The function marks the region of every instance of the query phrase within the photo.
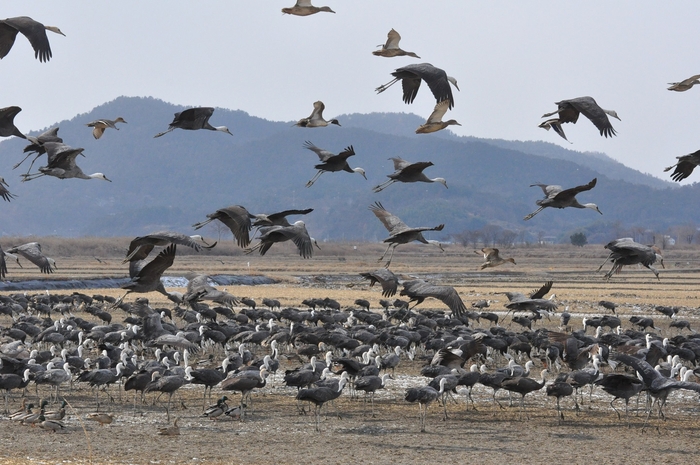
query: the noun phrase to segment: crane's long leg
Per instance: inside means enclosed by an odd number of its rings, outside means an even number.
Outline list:
[[[613,403],[619,398],[615,397],[610,403],[611,408],[617,413],[618,419],[619,420],[621,420],[621,417],[619,411],[615,408]]]
[[[611,253],[610,253],[603,263],[600,265],[597,271],[598,272],[600,271],[605,264],[609,261],[613,254]]]
[[[374,193],[377,193],[383,190],[395,182],[397,182],[393,179],[389,179],[383,183],[374,187],[373,190]]]
[[[392,247],[391,253],[389,259],[385,265],[385,268],[389,268],[390,265],[393,258],[394,253],[396,248],[399,244],[393,244],[393,249]]]
[[[200,222],[196,223],[193,225],[192,225],[195,230],[199,229],[213,221],[216,218],[208,218],[207,220]]]
[[[533,217],[545,208],[545,207],[540,206],[538,209],[524,217],[524,219],[525,221],[530,219]]]
[[[310,180],[307,182],[305,187],[311,187],[320,176],[320,175],[324,173],[324,171],[322,170],[318,170],[318,171],[314,177]]]
[[[375,91],[378,93],[380,93],[384,91],[400,80],[399,78],[396,78],[391,81],[387,83],[376,88]]]
[[[154,138],[157,138],[162,136],[174,130],[176,128],[174,127],[170,127],[169,129],[154,136]]]

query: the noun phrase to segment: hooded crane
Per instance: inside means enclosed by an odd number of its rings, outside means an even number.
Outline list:
[[[319,127],[325,127],[330,124],[334,124],[340,126],[338,119],[325,120],[323,117],[323,113],[325,106],[322,101],[316,101],[313,105],[313,110],[310,116],[302,119],[297,122],[295,126],[312,128]]]
[[[187,291],[183,297],[183,301],[191,305],[202,300],[208,300],[230,307],[239,304],[239,300],[234,296],[227,292],[219,290],[208,284],[209,276],[202,274],[190,273],[185,276],[189,281],[187,285]]]
[[[52,176],[61,179],[68,179],[72,178],[85,179],[100,179],[111,182],[103,173],[94,173],[89,175],[85,174],[75,161],[78,155],[82,155],[84,148],[74,148],[65,144],[57,142],[45,142],[44,147],[48,156],[48,162],[46,166],[40,167],[38,173],[29,173],[22,175],[23,182],[35,179],[42,176]]]
[[[431,183],[436,182],[443,184],[447,189],[448,187],[445,179],[440,177],[434,178],[429,178],[422,172],[428,167],[433,166],[433,162],[419,162],[411,163],[399,157],[388,158],[394,162],[394,173],[387,175],[390,179],[379,185],[373,188],[373,192],[377,193],[383,190],[395,182],[402,182],[406,183],[421,182]]]
[[[122,117],[118,117],[114,120],[102,119],[90,122],[85,125],[93,128],[92,134],[95,139],[100,139],[104,132],[108,128],[119,130],[115,123],[127,123]]]
[[[4,58],[9,53],[13,46],[18,33],[22,33],[29,41],[35,52],[35,57],[42,62],[46,62],[50,60],[52,54],[48,38],[46,34],[46,30],[65,36],[58,27],[50,26],[46,26],[36,21],[29,17],[23,16],[19,17],[9,18],[0,21],[0,59]]]
[[[397,69],[392,74],[393,80],[375,89],[377,93],[381,93],[397,82],[401,80],[403,89],[403,100],[407,105],[413,102],[420,88],[421,81],[425,81],[436,99],[437,104],[445,100],[449,100],[448,108],[452,109],[454,105],[454,100],[450,84],[455,86],[459,90],[456,79],[447,75],[445,71],[428,63],[408,65]]]
[[[304,147],[316,153],[320,159],[321,163],[314,166],[318,171],[314,177],[306,183],[306,188],[311,187],[320,176],[325,172],[335,172],[344,171],[352,173],[359,173],[367,180],[365,170],[359,167],[355,168],[350,168],[347,159],[355,154],[353,146],[346,147],[343,151],[336,155],[326,150],[319,148],[309,141],[306,141]]]
[[[509,262],[515,265],[516,263],[513,258],[502,258],[499,254],[499,249],[495,248],[486,247],[481,249],[481,251],[474,251],[476,254],[483,255],[485,262],[480,266],[480,270],[490,267],[495,267]]]
[[[378,45],[378,47],[383,47],[379,50],[376,50],[371,53],[375,56],[388,57],[408,56],[420,59],[418,55],[413,52],[404,51],[398,46],[401,39],[400,34],[392,28],[387,35],[387,39],[386,43],[382,45]]]
[[[611,408],[616,412],[619,420],[621,420],[620,412],[614,407],[614,402],[618,399],[622,398],[625,402],[625,406],[626,420],[629,428],[629,412],[628,407],[630,398],[638,394],[643,389],[644,385],[641,380],[636,377],[623,374],[611,373],[605,375],[593,383],[597,385],[607,393],[614,397],[610,404]]]
[[[188,130],[194,130],[205,129],[223,132],[233,135],[226,126],[213,127],[209,122],[209,118],[213,115],[214,108],[208,107],[194,107],[182,111],[175,114],[173,121],[169,124],[169,128],[165,131],[155,135],[154,138],[160,137],[177,128]]]
[[[667,90],[671,91],[682,92],[686,91],[692,88],[696,84],[700,84],[700,73],[699,75],[695,75],[688,78],[679,82],[667,83],[671,86]]]
[[[558,118],[545,121],[538,126],[548,130],[551,125],[562,138],[568,141],[561,127],[562,123],[576,123],[581,113],[585,116],[597,127],[600,132],[601,136],[610,137],[617,134],[609,121],[608,115],[621,120],[615,111],[602,109],[591,96],[583,97],[560,101],[554,103],[559,107],[556,111],[545,114],[541,117],[549,117],[558,113]]]
[[[12,198],[15,198],[15,196],[9,192],[9,186],[4,179],[5,178],[0,177],[0,195],[4,200],[9,202]]]
[[[413,403],[418,402],[420,411],[419,415],[420,431],[425,433],[425,420],[427,413],[428,406],[444,393],[447,380],[444,378],[440,380],[440,387],[439,391],[430,386],[425,386],[418,388],[407,388],[404,399],[409,402]]]
[[[369,207],[369,208],[382,223],[389,232],[390,237],[382,241],[389,244],[383,255],[378,260],[382,260],[391,248],[392,250],[390,257],[385,267],[389,267],[396,247],[402,244],[406,244],[415,241],[421,242],[425,244],[432,244],[437,245],[443,252],[444,250],[439,241],[431,240],[426,240],[422,233],[424,231],[442,231],[444,227],[444,223],[434,227],[422,227],[410,228],[398,217],[385,210],[383,206],[379,201]]]
[[[411,302],[416,302],[414,307],[422,303],[426,298],[431,297],[438,299],[448,306],[455,316],[461,316],[467,312],[467,309],[457,292],[452,286],[435,285],[420,279],[408,281],[403,283],[404,288],[400,293],[401,296],[408,296]]]
[[[0,109],[0,137],[7,137],[14,136],[26,139],[27,137],[21,133],[14,123],[14,119],[17,114],[23,110],[17,106],[11,106]]]
[[[23,160],[13,166],[13,170],[21,165],[31,154],[36,154],[35,158],[33,159],[27,172],[28,175],[34,163],[40,156],[46,152],[44,145],[47,142],[63,142],[63,139],[58,136],[59,126],[46,131],[38,136],[35,137],[31,136],[27,136],[27,140],[31,143],[24,148],[23,152],[27,154]]]
[[[147,263],[143,260],[131,262],[130,267],[130,274],[131,280],[120,287],[127,290],[126,294],[116,301],[112,306],[117,307],[130,292],[144,293],[156,291],[164,295],[169,299],[176,302],[180,300],[177,296],[171,294],[166,291],[161,280],[162,273],[166,270],[173,264],[176,253],[176,244],[171,244],[160,252],[154,259]]]
[[[290,240],[297,246],[300,256],[304,258],[312,258],[314,244],[318,247],[315,240],[310,237],[303,221],[296,221],[292,226],[271,226],[260,229],[259,243],[251,248],[245,250],[245,253],[249,254],[258,249],[261,255],[265,255],[274,243],[283,242]]]
[[[287,14],[299,16],[307,16],[315,14],[319,12],[324,12],[335,13],[331,8],[327,6],[317,7],[313,6],[310,0],[298,0],[293,7],[282,8],[282,13]]]
[[[508,297],[509,301],[505,306],[509,311],[529,311],[537,315],[539,310],[553,311],[557,309],[556,303],[552,301],[553,295],[548,299],[543,298],[550,290],[553,284],[553,281],[548,281],[541,287],[531,293],[528,297],[519,292],[507,292],[503,293]]]
[[[292,215],[305,215],[312,212],[312,208],[300,210],[297,209],[287,210],[269,214],[261,214],[251,215],[251,219],[254,218],[252,226],[258,228],[268,226],[291,226],[286,217]]]
[[[196,235],[188,236],[181,233],[166,231],[161,231],[142,236],[136,237],[130,242],[126,257],[122,263],[129,261],[145,259],[152,250],[154,246],[166,246],[170,244],[175,244],[192,248],[199,253],[204,249],[212,249],[217,244],[208,245],[201,235]],[[206,246],[201,246],[197,241],[203,242]]]
[[[426,122],[416,129],[416,134],[424,134],[436,132],[446,128],[447,126],[454,125],[462,125],[453,119],[446,121],[441,121],[446,112],[450,104],[450,100],[443,100],[435,105],[433,112],[431,113]]]
[[[605,279],[610,279],[613,274],[621,272],[622,266],[640,264],[652,271],[659,280],[659,271],[652,266],[657,260],[660,255],[655,247],[639,244],[628,238],[623,238],[612,241],[603,247],[611,252],[603,263],[598,269],[598,271],[609,261],[613,262],[613,266],[604,276]]]
[[[57,269],[56,263],[53,259],[43,255],[40,244],[37,242],[32,242],[8,249],[6,253],[11,254],[18,254],[25,258],[40,268],[41,273],[49,274]]]
[[[202,222],[196,223],[193,226],[195,230],[199,229],[213,221],[218,220],[225,224],[231,231],[239,247],[246,248],[250,243],[250,238],[249,233],[252,228],[251,218],[252,216],[245,207],[238,205],[233,205],[219,209],[213,213],[207,215],[208,219]]]
[[[675,181],[679,182],[691,175],[696,166],[700,165],[700,150],[687,155],[676,157],[678,161],[676,164],[665,168],[663,172],[667,172],[674,168],[675,168],[674,172],[671,174],[671,178]]]
[[[533,184],[529,187],[537,186],[541,188],[546,198],[535,201],[539,208],[533,212],[525,216],[523,220],[529,220],[545,208],[550,207],[562,209],[567,207],[582,208],[589,208],[596,211],[602,215],[602,213],[599,209],[596,204],[592,203],[580,204],[576,198],[579,193],[593,189],[598,181],[596,177],[592,181],[585,185],[578,186],[573,188],[565,189],[558,185]]]
[[[379,283],[382,288],[382,296],[387,297],[391,297],[395,295],[397,291],[399,280],[397,276],[387,268],[381,268],[371,272],[361,273],[359,275],[370,281],[370,287],[374,286],[375,283]]]

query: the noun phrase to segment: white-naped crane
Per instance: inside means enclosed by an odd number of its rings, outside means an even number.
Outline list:
[[[4,58],[9,53],[13,46],[18,33],[24,35],[30,43],[35,52],[35,57],[41,62],[48,62],[52,56],[50,45],[46,32],[47,30],[64,36],[66,35],[57,27],[53,26],[47,26],[26,16],[19,17],[7,18],[0,21],[0,59]]]
[[[290,7],[282,8],[282,13],[287,14],[299,16],[307,16],[315,14],[319,12],[324,12],[335,13],[331,8],[327,6],[317,7],[312,5],[310,0],[297,0],[294,6]]]
[[[83,172],[81,168],[77,165],[76,161],[77,155],[83,155],[84,148],[74,148],[63,143],[57,142],[47,142],[43,144],[48,157],[48,161],[47,165],[39,168],[38,173],[27,173],[22,175],[22,182],[29,181],[44,176],[52,176],[61,179],[71,179],[73,178],[91,180],[89,179],[99,179],[111,182],[104,174],[99,172],[88,175]]]
[[[596,211],[602,215],[597,205],[593,203],[580,204],[576,198],[576,195],[582,192],[588,191],[594,188],[597,182],[597,178],[594,178],[592,181],[586,184],[567,189],[563,189],[561,185],[550,185],[538,183],[529,186],[531,187],[537,186],[541,188],[546,198],[535,201],[539,208],[523,218],[526,222],[544,209],[548,207],[561,209],[570,207],[583,209],[588,208]]]
[[[560,125],[564,123],[576,123],[581,113],[590,120],[597,128],[602,136],[609,137],[617,135],[609,120],[608,115],[621,120],[615,111],[602,109],[592,97],[586,96],[577,98],[559,101],[554,103],[558,106],[556,111],[544,114],[543,118],[552,116],[558,114],[558,118],[545,121],[539,125],[547,130],[551,125],[561,137],[568,141],[562,130]]]
[[[507,263],[517,264],[516,263],[513,257],[506,258],[502,258],[499,253],[499,249],[490,247],[486,247],[481,249],[481,251],[474,251],[476,254],[483,255],[485,262],[480,266],[480,270],[490,267],[494,267]]]
[[[213,213],[207,215],[207,220],[193,224],[194,229],[197,230],[215,220],[218,220],[225,224],[231,231],[239,247],[246,248],[250,243],[250,238],[249,233],[252,228],[251,215],[246,208],[240,205],[233,205],[219,209]]]
[[[128,123],[121,117],[117,117],[115,120],[103,119],[96,120],[86,124],[86,126],[93,128],[92,134],[95,139],[100,139],[104,133],[107,128],[119,130],[115,123]]]
[[[670,171],[671,169],[675,169],[671,176],[674,181],[679,182],[685,179],[691,175],[696,166],[700,165],[700,150],[699,150],[690,154],[676,157],[678,161],[676,164],[665,168],[664,172]]]
[[[346,147],[342,152],[335,154],[329,151],[319,148],[309,141],[305,141],[304,147],[316,153],[319,158],[321,163],[314,166],[318,171],[313,178],[306,183],[307,188],[312,186],[319,177],[325,172],[335,172],[344,171],[352,173],[360,173],[366,180],[365,170],[359,167],[355,168],[350,168],[347,159],[355,154],[353,146]]]
[[[388,32],[386,43],[377,46],[382,48],[371,52],[374,56],[387,57],[408,56],[420,59],[418,55],[413,52],[405,51],[398,46],[401,39],[400,34],[393,28]]]
[[[341,126],[337,119],[325,120],[323,117],[323,112],[325,109],[325,105],[321,100],[314,102],[313,106],[313,110],[310,116],[305,118],[300,119],[294,126],[303,127],[313,128],[320,127],[325,127],[331,124]]]
[[[160,137],[177,128],[187,130],[197,130],[204,129],[228,133],[229,135],[233,135],[226,126],[213,126],[208,122],[213,113],[215,108],[207,107],[194,107],[176,113],[173,120],[166,131],[156,134],[154,138]]]
[[[640,264],[652,271],[659,280],[659,272],[656,268],[652,266],[660,257],[660,250],[654,246],[649,246],[638,243],[629,238],[622,238],[610,242],[603,247],[611,252],[597,271],[600,271],[605,264],[610,260],[613,264],[612,268],[604,275],[604,279],[610,279],[612,275],[620,272],[623,266]],[[661,258],[661,263],[663,267],[663,261]]]
[[[690,89],[695,85],[700,83],[700,74],[694,75],[690,77],[679,82],[667,83],[671,86],[667,90],[671,91],[682,92],[686,91]]]
[[[48,274],[52,273],[57,269],[55,260],[46,256],[42,252],[41,245],[37,242],[31,242],[8,249],[5,253],[8,254],[16,254],[25,258],[38,267],[42,273]]]
[[[420,125],[415,132],[417,134],[425,134],[439,131],[451,125],[462,125],[454,119],[443,121],[442,119],[447,111],[450,104],[450,100],[443,100],[435,105],[433,112],[429,116],[424,124]]]
[[[391,73],[394,78],[393,80],[375,89],[377,93],[381,93],[397,82],[401,81],[403,89],[403,100],[407,105],[413,102],[420,88],[421,81],[425,81],[436,99],[436,103],[449,100],[448,108],[451,109],[454,105],[454,100],[450,85],[453,85],[459,90],[456,79],[447,75],[445,71],[428,63],[422,63],[418,64],[411,64],[397,69]]]
[[[373,192],[377,193],[383,190],[395,182],[411,183],[418,182],[434,183],[435,182],[443,184],[446,188],[448,187],[445,179],[440,177],[433,178],[429,178],[422,172],[428,167],[433,166],[433,162],[417,162],[411,163],[399,157],[393,157],[389,159],[392,160],[394,165],[395,172],[386,176],[390,179],[383,183],[374,187]]]
[[[391,248],[392,251],[390,257],[385,267],[389,268],[395,249],[398,245],[405,244],[416,241],[426,244],[430,244],[437,245],[443,252],[444,250],[439,241],[425,239],[422,233],[425,231],[442,231],[444,227],[444,223],[434,227],[409,227],[397,216],[387,211],[380,202],[376,202],[368,207],[382,223],[389,232],[390,237],[382,241],[389,244],[383,255],[378,259],[382,261]]]

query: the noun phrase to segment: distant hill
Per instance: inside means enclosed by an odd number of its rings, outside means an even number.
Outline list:
[[[14,172],[11,167],[20,160],[26,141],[14,138],[0,142],[0,172],[17,198],[9,202],[0,201],[0,235],[135,236],[163,229],[189,232],[192,224],[205,219],[207,214],[227,205],[241,204],[254,213],[312,207],[316,210],[304,219],[311,234],[318,239],[380,241],[388,235],[367,207],[377,200],[411,226],[447,225],[442,233],[432,233],[431,238],[442,239],[466,229],[476,229],[490,223],[516,230],[562,237],[575,228],[601,232],[601,240],[607,240],[606,231],[635,226],[663,230],[669,226],[700,221],[698,208],[684,199],[700,197],[698,184],[678,187],[636,172],[604,156],[575,152],[542,142],[514,142],[458,137],[446,131],[429,135],[413,134],[423,119],[409,114],[340,115],[341,126],[311,129],[294,127],[291,122],[274,122],[249,116],[246,112],[217,109],[210,121],[214,126],[227,125],[234,137],[219,132],[176,130],[156,140],[152,136],[166,129],[178,107],[153,98],[121,97],[57,125],[66,144],[86,149],[78,163],[86,173],[104,172],[113,182],[58,179],[45,177],[21,184],[18,176],[28,168],[28,161]],[[527,186],[538,181],[571,186],[586,183],[597,176],[597,188],[581,195],[580,202],[597,202],[604,216],[589,210],[544,211],[526,223],[521,218],[535,208],[542,191]],[[438,184],[394,185],[376,195],[370,190],[393,171],[393,155],[412,161],[433,161],[426,175],[446,178],[449,190]],[[352,144],[357,154],[349,159],[350,166],[365,168],[369,181],[350,173],[323,174],[311,189],[303,186],[315,174],[316,154],[302,147],[306,140],[335,153]],[[129,122],[118,130],[107,130],[101,140],[94,140],[85,123],[95,119],[123,117]],[[43,156],[32,170],[46,163]]]

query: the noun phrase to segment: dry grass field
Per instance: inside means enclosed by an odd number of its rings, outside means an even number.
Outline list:
[[[609,409],[610,396],[596,388],[591,403],[586,396],[581,414],[573,412],[570,398],[562,401],[566,419],[560,425],[555,416],[554,401],[540,392],[525,397],[530,419],[521,419],[517,406],[493,411],[490,390],[478,385],[474,390],[477,410],[468,410],[462,390],[447,407],[449,419],[442,421],[442,407],[434,403],[429,410],[426,433],[418,433],[418,407],[403,401],[404,388],[427,383],[418,373],[425,361],[404,359],[387,389],[377,394],[376,417],[365,415],[363,402],[344,395],[335,402],[340,418],[333,414],[333,407],[321,422],[321,434],[314,431],[313,416],[298,415],[294,399],[296,390],[283,386],[281,372],[270,378],[267,387],[254,393],[254,413],[244,421],[214,422],[202,416],[202,390],[198,385],[182,388],[171,415],[180,417],[181,436],[157,437],[156,428],[167,424],[163,405],[140,405],[135,413],[132,396],[110,389],[117,402],[102,404],[100,410],[116,413],[115,423],[103,427],[84,421],[85,414],[94,410],[94,393],[84,385],[65,392],[70,405],[66,432],[53,434],[0,419],[0,463],[242,463],[540,463],[675,463],[693,461],[696,440],[700,439],[700,407],[697,395],[683,391],[670,395],[666,422],[652,416],[651,425],[642,433],[643,415],[632,400],[631,429]],[[515,257],[517,264],[477,272],[481,257],[455,244],[442,253],[430,246],[399,246],[391,270],[454,286],[466,304],[482,299],[492,300],[490,311],[505,315],[503,291],[527,292],[552,279],[560,312],[568,305],[573,328],[580,328],[581,316],[603,314],[596,304],[601,299],[616,301],[625,328],[631,328],[630,315],[652,315],[662,336],[678,334],[668,328],[668,319],[652,310],[655,305],[676,305],[684,307],[679,317],[690,321],[692,328],[698,327],[700,249],[671,249],[664,252],[666,268],[658,281],[649,270],[630,267],[606,282],[597,270],[607,255],[601,245],[514,248],[502,254]],[[177,276],[189,271],[217,274],[264,275],[278,280],[276,284],[255,286],[230,286],[227,290],[237,296],[276,298],[285,306],[300,307],[302,299],[332,297],[348,308],[358,298],[368,299],[376,310],[382,294],[359,279],[358,273],[382,266],[377,260],[384,248],[379,244],[323,244],[312,260],[301,260],[290,247],[276,246],[268,256],[243,255],[229,240],[207,253],[179,255],[166,275]],[[45,253],[55,259],[59,270],[48,278],[61,279],[125,276],[127,268],[120,262],[128,240],[95,240],[95,246],[76,253],[76,246],[58,239],[42,240]],[[11,263],[8,278],[14,280],[42,278],[35,267],[24,261],[24,270]],[[173,305],[154,292],[147,295],[154,307]],[[536,327],[559,328],[559,317],[538,322]],[[89,289],[80,292],[122,295],[119,289]],[[444,309],[442,302],[427,300],[419,308]],[[195,362],[201,367],[211,363],[202,353]],[[502,324],[517,332],[522,330],[507,319]],[[298,364],[283,360],[281,371]],[[11,325],[10,317],[1,317],[1,326]],[[126,315],[117,309],[114,322]],[[20,401],[13,398],[10,409],[16,409]],[[499,394],[502,404],[509,405],[505,394]],[[33,385],[28,394],[36,402]],[[536,359],[536,373],[543,368]]]

